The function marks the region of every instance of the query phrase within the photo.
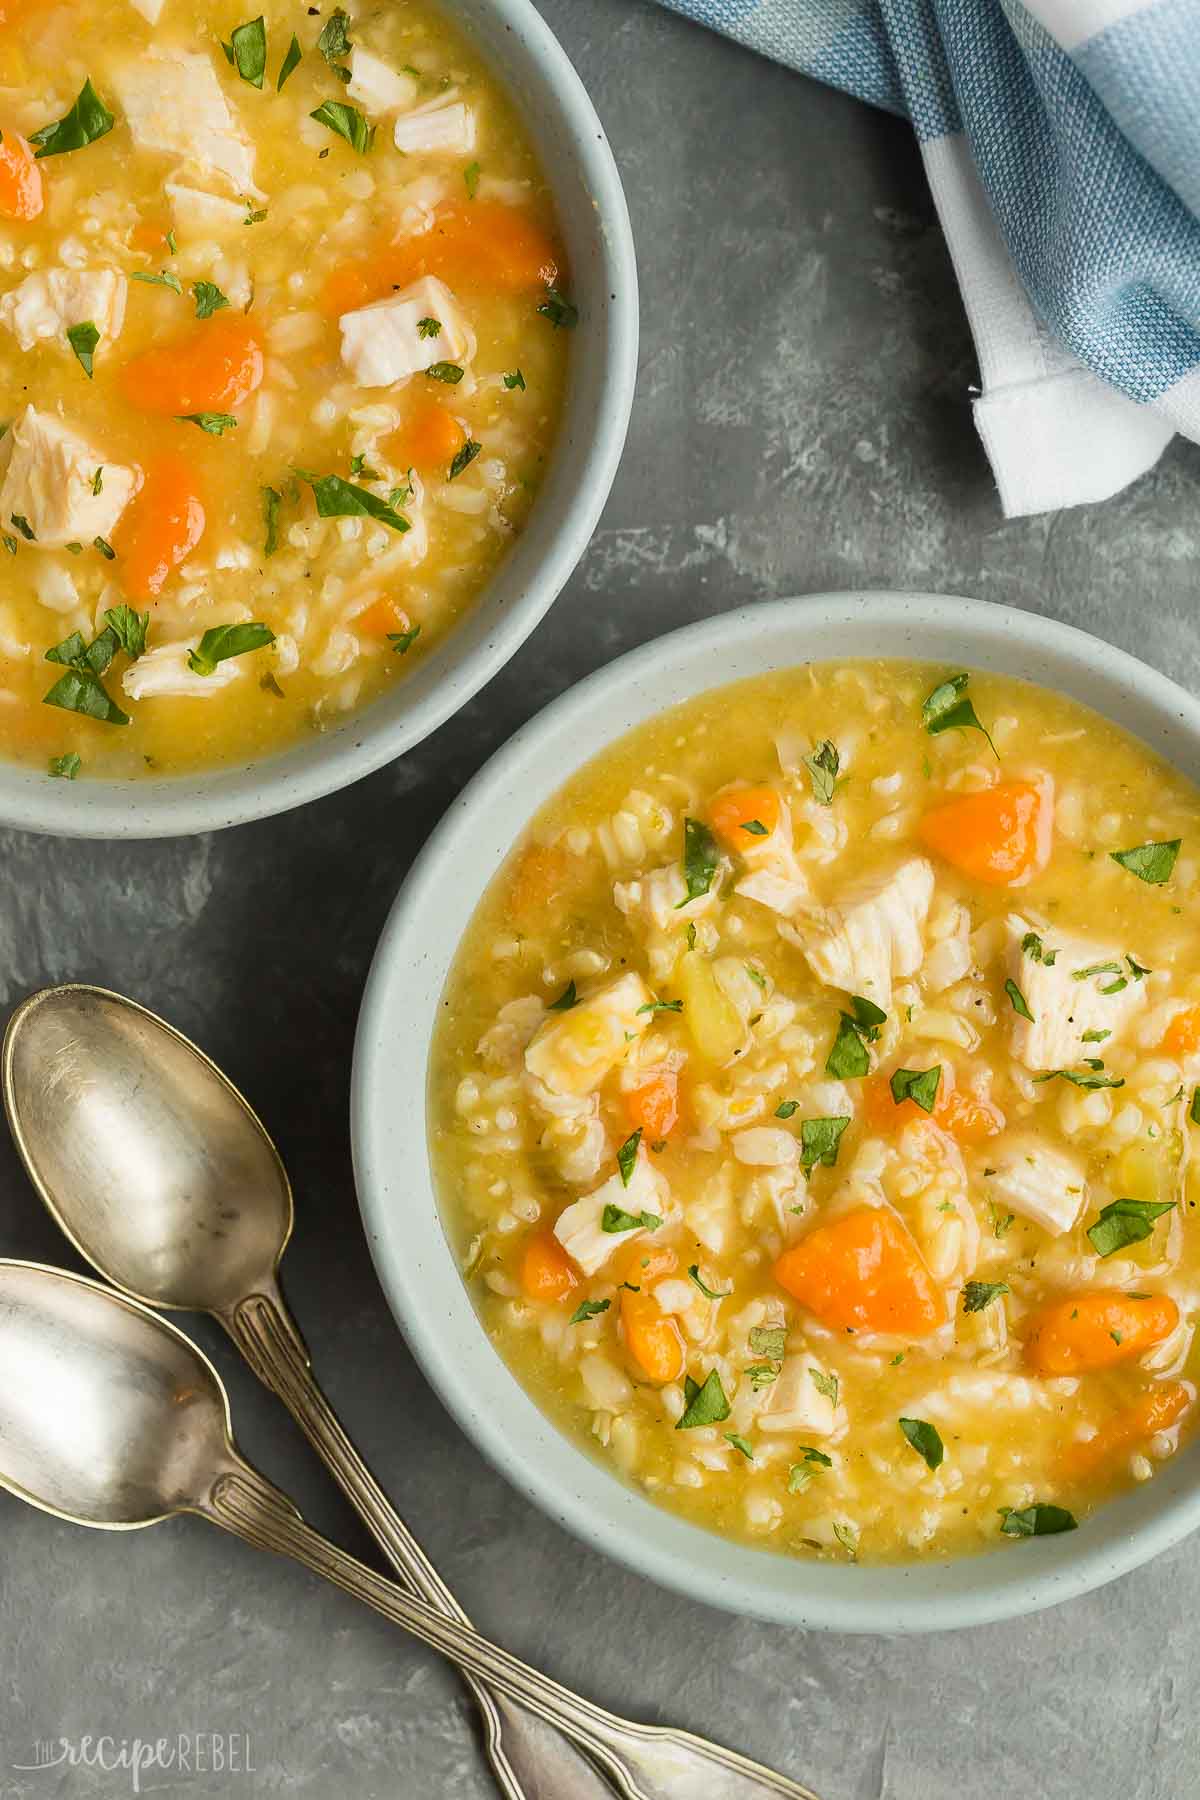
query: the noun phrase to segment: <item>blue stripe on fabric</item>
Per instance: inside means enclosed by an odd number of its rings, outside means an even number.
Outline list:
[[[1194,214],[1200,215],[1200,7],[1195,0],[1161,0],[1093,37],[1073,52],[1074,61],[1127,139],[1163,178]]]
[[[882,108],[903,114],[905,106],[889,42],[882,26],[876,0],[664,0],[668,6],[701,24],[707,25],[786,66],[800,70]]]
[[[907,108],[920,142],[961,132],[963,122],[954,90],[951,71],[932,10],[927,5],[909,0],[881,0],[882,15],[895,55]]]
[[[909,114],[906,97],[888,36],[878,9],[861,12],[847,24],[829,46],[812,61],[809,71],[816,79],[837,87],[880,108],[902,116]]]

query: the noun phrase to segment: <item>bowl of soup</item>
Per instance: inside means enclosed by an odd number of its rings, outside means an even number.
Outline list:
[[[735,1610],[794,1624],[892,1632],[1001,1618],[1082,1592],[1168,1546],[1200,1518],[1195,1456],[1200,1268],[1194,1140],[1200,1118],[1199,706],[1169,681],[1106,644],[1035,615],[958,599],[882,594],[780,601],[693,626],[626,656],[549,707],[492,760],[435,831],[399,896],[370,977],[356,1048],[353,1131],[361,1204],[379,1275],[410,1346],[456,1418],[504,1472],[564,1524],[648,1575]]]
[[[567,57],[526,0],[469,0],[449,18],[433,0],[403,7],[278,6],[252,18],[222,0],[61,0],[50,8],[13,3],[0,40],[0,374],[8,393],[0,455],[0,819],[64,833],[153,834],[210,828],[296,805],[371,771],[429,733],[496,672],[549,606],[587,543],[614,475],[631,404],[637,333],[636,279],[627,210],[602,129]]]

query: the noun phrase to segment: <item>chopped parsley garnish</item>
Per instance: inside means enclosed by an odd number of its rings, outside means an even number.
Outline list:
[[[179,421],[192,423],[208,434],[216,436],[223,436],[225,432],[237,428],[238,419],[232,414],[213,412],[201,412],[193,414],[176,416]]]
[[[302,59],[302,51],[297,35],[293,33],[289,46],[279,70],[276,83],[277,92],[281,91],[284,85]]]
[[[858,1553],[858,1534],[850,1524],[840,1521],[834,1521],[832,1528],[837,1541],[852,1561],[856,1561]]]
[[[479,441],[468,438],[455,455],[449,467],[448,476],[449,481],[455,479],[478,457],[482,450],[482,445]]]
[[[643,1133],[643,1127],[638,1127],[624,1142],[617,1151],[617,1162],[623,1186],[628,1188],[636,1165],[637,1154]]]
[[[825,1065],[825,1073],[839,1079],[852,1079],[869,1074],[870,1060],[866,1045],[878,1039],[880,1026],[886,1021],[886,1014],[870,1001],[855,995],[852,999],[853,1014],[842,1012],[839,1016],[838,1031]]]
[[[1072,980],[1079,982],[1103,974],[1120,973],[1121,965],[1116,960],[1094,964],[1072,971]]]
[[[100,494],[103,488],[103,467],[101,464],[95,471],[92,482],[92,493],[94,496]]]
[[[721,1423],[728,1417],[731,1410],[717,1368],[713,1368],[701,1385],[689,1376],[685,1377],[685,1390],[686,1408],[674,1429],[681,1430]]]
[[[262,489],[265,533],[264,546],[264,555],[269,557],[274,554],[278,546],[278,516],[283,497],[279,491],[267,486]]]
[[[145,652],[150,617],[149,612],[139,613],[124,603],[106,611],[104,617],[106,627],[113,632],[121,649],[134,661]]]
[[[1008,1284],[1002,1281],[992,1282],[969,1280],[964,1285],[962,1292],[963,1311],[968,1314],[982,1311],[995,1300],[1011,1291]]]
[[[779,1373],[779,1365],[771,1363],[761,1363],[747,1366],[746,1373],[754,1392],[760,1392],[775,1382]]]
[[[252,622],[219,626],[205,631],[197,648],[188,652],[188,667],[193,673],[205,676],[212,674],[220,662],[264,648],[275,641],[275,634],[264,623]]]
[[[831,740],[823,740],[810,755],[804,756],[803,761],[808,771],[814,799],[821,805],[831,805],[834,797],[840,765],[840,754]]]
[[[753,1462],[754,1458],[753,1448],[746,1438],[735,1433],[724,1434],[725,1440],[747,1460]]]
[[[1064,1069],[1058,1069],[1032,1077],[1035,1084],[1042,1084],[1061,1078],[1080,1088],[1090,1090],[1106,1088],[1120,1088],[1125,1085],[1124,1078],[1113,1078],[1094,1071],[1086,1074]],[[1094,1064],[1097,1059],[1084,1059]]]
[[[655,1014],[660,1012],[683,1013],[683,1003],[681,999],[669,1000],[655,999],[639,1006],[636,1010],[637,1014]]]
[[[49,759],[48,772],[51,777],[61,778],[72,780],[76,778],[82,765],[81,757],[75,752],[69,752]]]
[[[469,199],[475,199],[481,174],[481,166],[478,161],[473,161],[463,172],[464,183]]]
[[[183,288],[178,276],[171,271],[161,271],[156,274],[143,271],[135,271],[131,274],[130,279],[149,285],[157,285],[165,287],[182,296]]]
[[[1069,1511],[1056,1505],[1044,1503],[1036,1503],[1020,1510],[1005,1507],[1000,1509],[1001,1524],[1000,1529],[1003,1535],[1020,1538],[1056,1534],[1077,1529],[1077,1520]]]
[[[547,1011],[564,1012],[573,1008],[578,1002],[576,982],[572,978],[556,1000],[548,1004]]]
[[[35,533],[29,521],[25,516],[14,513],[10,515],[11,522],[20,534],[28,541],[36,541]]]
[[[930,1470],[937,1470],[944,1458],[943,1442],[937,1429],[928,1421],[902,1417],[898,1421],[900,1430],[909,1444],[925,1461]]]
[[[922,704],[922,720],[928,734],[937,735],[947,730],[962,729],[980,730],[999,761],[998,753],[990,734],[978,718],[971,699],[963,695],[969,681],[969,675],[961,672],[935,687]]]
[[[70,326],[66,332],[67,340],[85,374],[89,379],[93,379],[94,353],[99,342],[101,333],[92,321],[86,321]]]
[[[236,67],[240,77],[249,84],[261,89],[264,82],[267,48],[265,21],[261,15],[255,19],[239,26],[232,31],[230,43],[222,42],[221,47],[230,65]]]
[[[716,1300],[729,1296],[733,1291],[732,1287],[726,1290],[715,1291],[706,1286],[699,1274],[699,1264],[691,1264],[688,1269],[688,1276],[703,1295],[710,1300]]]
[[[901,1068],[894,1071],[889,1082],[894,1102],[898,1105],[909,1098],[926,1114],[933,1114],[940,1085],[942,1073],[941,1065],[935,1065],[928,1070],[920,1071]]]
[[[527,386],[521,370],[517,369],[503,376],[503,382],[506,389],[511,391],[517,389],[524,391]]]
[[[1200,1085],[1194,1089],[1189,1112],[1189,1117],[1192,1123],[1200,1125]]]
[[[97,536],[93,541],[93,547],[107,560],[115,560],[116,553],[112,546],[103,537]]]
[[[1015,982],[1010,978],[1004,982],[1004,988],[1013,1009],[1016,1014],[1032,1023],[1036,1022],[1021,991]]]
[[[1042,940],[1036,933],[1030,931],[1023,936],[1021,945],[1022,951],[1033,961],[1052,968],[1058,956],[1058,950],[1046,951]]]
[[[357,109],[343,102],[330,100],[324,102],[310,114],[311,118],[345,139],[358,154],[364,155],[371,149],[375,135],[375,129]]]
[[[839,1379],[836,1373],[830,1374],[811,1366],[808,1371],[817,1390],[836,1407],[838,1403],[839,1393]]]
[[[742,823],[741,829],[753,836],[764,837],[769,835],[767,828],[756,818]]]
[[[350,81],[350,69],[344,66],[343,59],[349,55],[352,47],[349,31],[350,21],[346,12],[338,7],[324,26],[317,40],[317,49],[341,80]]]
[[[39,159],[79,149],[107,134],[113,127],[115,120],[96,92],[89,77],[85,82],[70,110],[58,121],[41,128],[29,138]]]
[[[393,652],[402,655],[406,654],[421,633],[421,625],[418,623],[405,632],[386,634],[388,642],[392,645]]]
[[[1090,1029],[1082,1034],[1082,1043],[1098,1043],[1103,1041],[1112,1034],[1110,1029]]]
[[[213,283],[203,279],[192,284],[192,293],[195,300],[195,316],[199,319],[207,319],[220,309],[228,307],[230,303],[227,296]]]
[[[46,660],[66,666],[64,673],[44,697],[44,703],[79,713],[105,723],[124,725],[131,721],[110,697],[101,680],[119,646],[117,632],[109,625],[87,646],[77,630],[46,653]]]
[[[677,909],[708,893],[712,887],[720,862],[720,851],[714,836],[703,822],[686,816],[684,822],[684,845],[682,867],[687,897],[677,905]]]
[[[409,521],[396,511],[391,504],[365,489],[349,482],[336,475],[318,476],[300,471],[302,477],[312,489],[319,517],[369,516],[399,532],[407,532],[410,528]]]
[[[989,1202],[989,1214],[991,1221],[993,1236],[998,1240],[1004,1238],[1015,1222],[1015,1215],[1010,1212],[1006,1214],[1002,1213],[994,1202]]]
[[[1110,853],[1112,860],[1147,884],[1161,885],[1167,882],[1173,871],[1181,846],[1181,839],[1159,842],[1152,842],[1121,851]]]
[[[463,379],[464,370],[460,365],[447,361],[438,361],[428,366],[424,372],[427,377],[448,385],[456,385]]]
[[[850,1116],[839,1116],[805,1119],[801,1125],[801,1166],[807,1171],[818,1165],[831,1167],[836,1164],[841,1137],[850,1122]]]
[[[577,325],[579,316],[577,307],[554,287],[548,286],[546,292],[546,299],[535,308],[536,312],[547,319],[556,328],[572,329]]]
[[[1095,1223],[1088,1228],[1087,1235],[1098,1255],[1105,1258],[1130,1245],[1144,1240],[1151,1235],[1155,1220],[1174,1209],[1176,1202],[1152,1202],[1126,1198],[1120,1198],[1103,1207]]]
[[[779,1119],[784,1120],[791,1118],[799,1108],[799,1102],[795,1100],[784,1099],[775,1110],[774,1116]]]
[[[431,316],[426,316],[418,321],[417,329],[419,338],[424,339],[436,338],[442,330],[441,321]]]
[[[608,1203],[604,1208],[601,1220],[601,1230],[609,1234],[619,1234],[637,1229],[656,1230],[661,1226],[662,1221],[659,1216],[646,1211],[636,1215],[632,1214],[618,1206]]]
[[[749,1335],[749,1346],[752,1353],[780,1360],[786,1355],[787,1327],[767,1327],[759,1326],[751,1329]]]
[[[609,1309],[611,1302],[607,1299],[601,1300],[583,1300],[568,1322],[570,1326],[601,1315]]]

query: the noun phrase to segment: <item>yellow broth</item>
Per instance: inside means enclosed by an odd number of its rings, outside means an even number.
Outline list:
[[[16,171],[0,166],[0,379],[6,395],[0,471],[32,458],[36,492],[19,511],[8,488],[0,563],[0,752],[27,763],[78,753],[84,776],[183,771],[272,752],[370,702],[419,662],[473,602],[526,519],[551,452],[566,374],[569,314],[551,196],[524,128],[496,77],[454,27],[429,5],[267,6],[261,89],[222,50],[249,21],[232,1],[166,0],[153,24],[158,0],[69,0],[43,7],[6,0],[0,31],[0,133],[19,164],[42,129],[69,115],[87,80],[115,123],[83,146],[33,160],[41,210],[22,218]],[[93,700],[98,683],[129,724],[109,723],[43,701],[62,670],[43,658],[75,632],[89,646],[122,604],[148,615],[147,653],[80,674]],[[208,630],[234,624],[263,624],[275,642],[240,650],[203,677],[186,660]],[[77,445],[87,481],[61,530],[62,470],[42,423]],[[391,520],[345,510],[344,486],[323,518],[308,476],[348,484]],[[125,482],[133,496],[99,531],[90,490],[93,462],[114,505]],[[362,149],[311,115],[327,102],[361,134]],[[434,299],[410,315],[361,313],[412,293]],[[68,330],[98,323],[89,377]],[[203,535],[188,549],[191,503],[203,508]],[[294,33],[302,55],[277,88]],[[349,314],[368,348],[346,346]]]
[[[1062,695],[988,674],[940,691],[928,723],[969,699],[996,748],[973,726],[930,731],[921,708],[952,673],[911,663],[802,667],[711,692],[628,734],[572,778],[541,813],[480,902],[448,982],[431,1060],[430,1141],[447,1226],[489,1339],[559,1427],[660,1504],[710,1529],[792,1554],[868,1560],[960,1555],[1080,1521],[1111,1494],[1152,1476],[1190,1428],[1200,1270],[1190,1108],[1200,1065],[1200,944],[1194,919],[1200,823],[1197,791],[1138,742]],[[879,963],[870,929],[908,882],[921,898]],[[1033,795],[1032,835],[1004,827],[1011,796]],[[856,1232],[881,1251],[878,1280],[846,1250]],[[692,899],[685,872],[685,818],[700,824],[691,859]],[[1065,1073],[1052,1068],[1059,1032],[1068,1034]]]

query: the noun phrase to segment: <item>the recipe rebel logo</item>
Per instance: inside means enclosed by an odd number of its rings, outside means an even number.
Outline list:
[[[244,1732],[209,1732],[197,1731],[150,1738],[119,1738],[109,1734],[87,1734],[74,1739],[61,1736],[35,1741],[32,1758],[11,1764],[12,1772],[35,1774],[66,1768],[121,1775],[135,1796],[149,1788],[158,1789],[202,1777],[234,1778],[256,1774],[250,1735]]]

